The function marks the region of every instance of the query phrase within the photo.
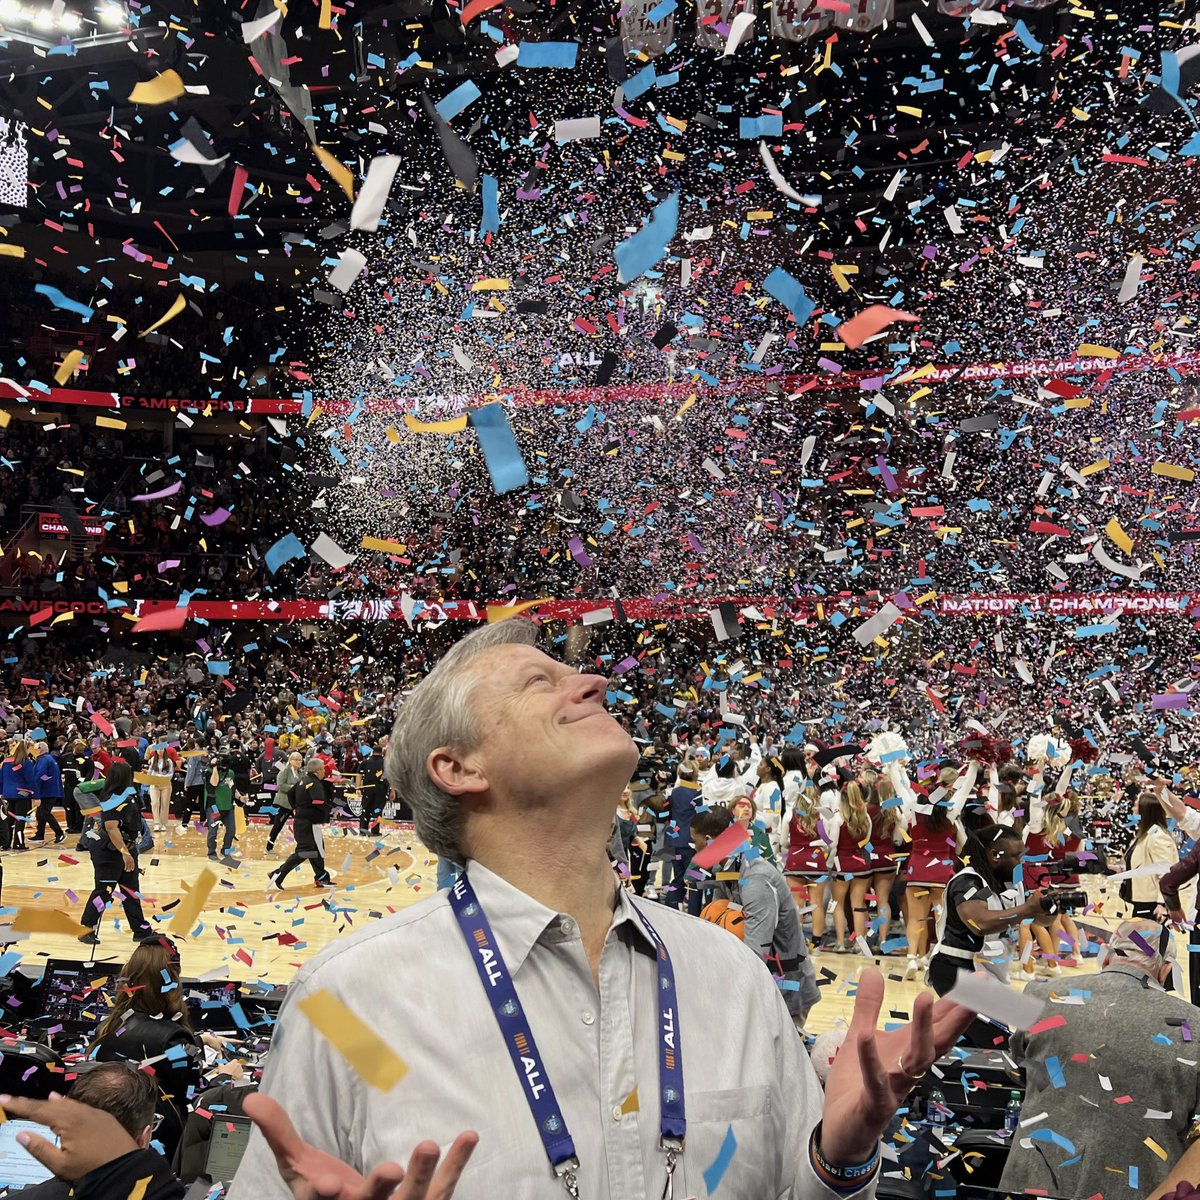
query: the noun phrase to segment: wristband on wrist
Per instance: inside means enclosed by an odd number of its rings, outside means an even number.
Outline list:
[[[821,1153],[819,1146],[821,1123],[817,1124],[810,1138],[810,1161],[819,1180],[831,1189],[847,1195],[857,1191],[866,1185],[878,1170],[881,1158],[880,1147],[878,1141],[871,1157],[863,1163],[851,1166],[839,1167],[828,1162]]]

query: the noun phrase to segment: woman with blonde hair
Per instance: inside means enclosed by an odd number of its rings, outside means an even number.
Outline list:
[[[899,848],[903,840],[900,797],[896,796],[890,777],[873,772],[862,773],[862,778],[870,787],[868,808],[871,824],[870,840],[871,856],[871,889],[875,893],[880,943],[886,941],[892,917],[891,893],[895,884],[902,852]]]
[[[782,842],[785,856],[784,874],[800,912],[811,911],[812,943],[819,946],[826,933],[824,893],[829,871],[825,849],[818,832],[819,813],[815,788],[807,770],[802,752],[788,747],[781,756],[784,770],[784,798],[785,814],[782,824]]]
[[[1048,864],[1061,864],[1068,855],[1077,855],[1083,847],[1081,839],[1072,827],[1076,824],[1080,809],[1078,795],[1063,782],[1044,804],[1034,805],[1026,832],[1024,885],[1027,890],[1042,888],[1050,883],[1073,888],[1079,888],[1079,877],[1075,872],[1051,877],[1046,868]],[[1078,960],[1072,957],[1062,958],[1057,949],[1059,935],[1064,935],[1079,954],[1085,953],[1086,943],[1072,917],[1065,912],[1058,915],[1049,930],[1042,926],[1035,926],[1032,933],[1043,953],[1043,963],[1036,966],[1026,950],[1030,936],[1027,926],[1022,926],[1021,943],[1021,959],[1025,974],[1040,973],[1053,976],[1060,974],[1060,964],[1074,966]]]
[[[870,844],[871,822],[868,807],[869,792],[856,778],[841,789],[837,805],[827,827],[826,840],[830,848],[836,943],[833,949],[835,953],[853,953],[855,948],[846,943],[847,923],[844,903],[849,896],[854,932],[858,945],[865,945],[867,925],[866,895],[871,882],[872,870],[866,847]],[[828,767],[826,772],[833,771],[832,787],[826,789],[825,796],[836,788],[836,768]]]
[[[929,931],[928,926],[930,915],[939,912],[946,885],[957,870],[958,856],[966,841],[960,822],[951,815],[947,799],[915,807],[909,818],[908,833],[910,841],[906,870],[908,960],[905,975],[909,979],[928,966]]]

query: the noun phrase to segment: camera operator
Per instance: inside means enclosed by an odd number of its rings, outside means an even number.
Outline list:
[[[234,771],[226,755],[220,754],[210,758],[210,768],[205,785],[205,813],[207,824],[207,851],[209,860],[217,860],[216,842],[218,825],[223,826],[224,833],[221,857],[226,859],[231,856],[236,834],[235,803],[242,803],[246,798],[236,787]]]
[[[930,961],[927,982],[940,995],[945,995],[955,987],[960,972],[972,973],[978,965],[1007,984],[1007,965],[1015,956],[1013,928],[1028,919],[1047,926],[1053,919],[1054,903],[1040,891],[1034,891],[1021,903],[1013,892],[1013,878],[1022,856],[1022,838],[1010,826],[990,825],[969,836],[964,851],[967,864],[947,882],[937,925],[938,942]],[[991,1049],[1001,1035],[998,1027],[978,1018],[968,1029],[963,1039],[969,1044]]]

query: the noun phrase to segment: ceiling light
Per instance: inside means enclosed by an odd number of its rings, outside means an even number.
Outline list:
[[[41,8],[32,13],[32,22],[38,29],[49,29],[54,25],[55,19],[52,10],[48,8]]]
[[[7,21],[11,22],[20,20],[24,16],[21,4],[16,0],[0,0],[0,21]]]
[[[58,23],[60,27],[67,32],[72,33],[78,32],[81,29],[83,22],[81,15],[75,12],[68,12],[61,13],[58,19]]]
[[[98,15],[101,23],[108,26],[120,26],[126,24],[127,16],[124,4],[110,1],[99,6]]]

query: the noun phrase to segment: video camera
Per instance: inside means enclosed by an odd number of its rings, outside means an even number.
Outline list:
[[[1086,893],[1082,888],[1071,886],[1060,886],[1057,882],[1081,874],[1108,874],[1113,873],[1107,865],[1107,848],[1103,842],[1096,842],[1094,851],[1088,852],[1086,857],[1076,854],[1067,854],[1060,862],[1047,862],[1042,868],[1049,882],[1041,902],[1042,910],[1048,914],[1054,914],[1086,908],[1088,901]]]

